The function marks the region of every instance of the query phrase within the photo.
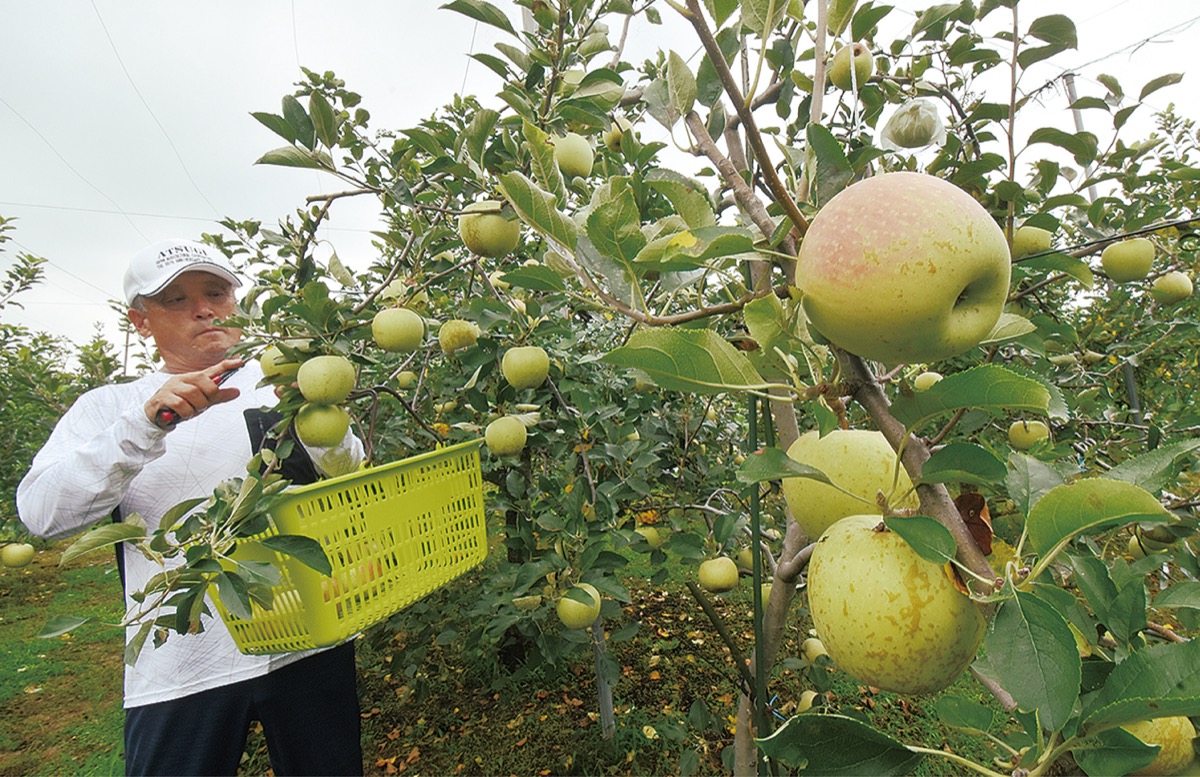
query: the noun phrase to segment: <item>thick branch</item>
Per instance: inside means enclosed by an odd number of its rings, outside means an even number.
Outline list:
[[[688,13],[686,17],[695,29],[710,60],[714,66],[724,89],[733,103],[736,112],[746,129],[749,142],[763,174],[775,199],[796,228],[802,233],[808,229],[808,221],[800,212],[796,203],[784,185],[775,169],[753,115],[752,109],[741,93],[716,40],[706,22],[699,0],[687,0]]]
[[[914,482],[920,478],[924,464],[930,458],[930,451],[924,442],[907,432],[906,428],[890,413],[890,402],[864,361],[860,358],[839,349],[835,349],[844,374],[850,386],[852,396],[870,415],[891,446],[898,451],[903,444],[901,462]],[[987,580],[995,580],[997,576],[976,543],[944,485],[939,483],[917,485],[922,512],[941,522],[951,533],[956,541],[958,561],[972,572]]]

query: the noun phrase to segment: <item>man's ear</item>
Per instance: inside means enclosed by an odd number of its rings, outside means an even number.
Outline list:
[[[129,308],[127,315],[128,318],[135,328],[139,335],[143,337],[151,337],[152,333],[148,323],[148,318],[146,312],[135,308]]]

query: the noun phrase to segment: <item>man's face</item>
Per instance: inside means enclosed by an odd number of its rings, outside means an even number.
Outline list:
[[[241,335],[241,329],[214,326],[213,322],[229,317],[235,310],[236,304],[231,283],[205,271],[186,271],[156,295],[145,299],[145,310],[130,309],[128,316],[140,335],[152,337],[164,360],[168,373],[182,373],[202,370],[222,360],[230,347],[237,343]]]

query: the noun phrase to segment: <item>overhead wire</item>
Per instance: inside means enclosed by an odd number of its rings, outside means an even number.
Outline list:
[[[219,217],[220,212],[199,187],[172,138],[141,92],[126,66],[101,14],[94,0],[91,0],[91,4],[103,31],[116,59],[134,92],[168,143],[186,177],[197,193]]]
[[[75,168],[67,159],[34,125],[0,96],[0,102],[31,130],[70,171],[84,183],[99,194],[116,208],[116,212],[121,214],[135,231],[145,240],[150,241],[136,224],[114,199],[93,183]]]

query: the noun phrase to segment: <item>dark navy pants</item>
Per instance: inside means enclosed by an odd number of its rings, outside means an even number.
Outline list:
[[[126,710],[125,735],[126,774],[133,775],[236,775],[252,720],[262,722],[275,775],[363,775],[360,724],[353,642],[308,657],[260,677],[176,699]]]

